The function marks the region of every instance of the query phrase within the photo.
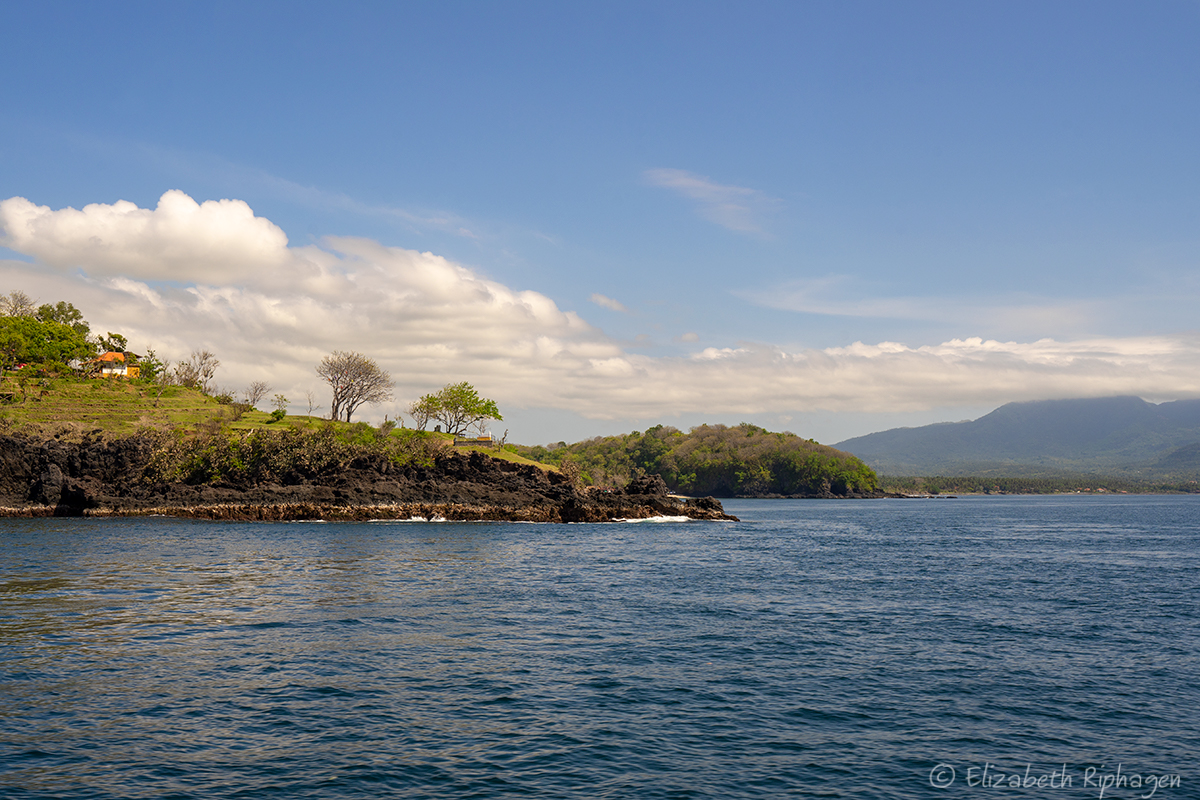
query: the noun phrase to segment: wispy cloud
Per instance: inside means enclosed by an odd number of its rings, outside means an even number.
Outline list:
[[[761,235],[765,232],[760,219],[767,207],[778,202],[759,191],[751,188],[719,184],[707,177],[698,175],[685,170],[666,168],[645,170],[643,177],[651,185],[669,189],[695,202],[698,212],[702,217],[727,229],[740,233]]]
[[[627,313],[626,307],[618,301],[598,293],[593,293],[589,299],[595,305],[611,310],[623,313]]]
[[[952,297],[929,295],[923,296],[903,294],[884,296],[879,287],[849,276],[835,275],[799,281],[791,281],[767,288],[734,290],[734,294],[750,302],[764,307],[817,315],[935,322],[958,327],[1003,325],[1012,330],[1037,328],[1062,330],[1087,329],[1093,321],[1103,318],[1110,309],[1107,301],[1084,299],[1062,300],[1015,292],[985,296],[959,295]]]
[[[315,187],[307,186],[257,170],[259,182],[272,187],[281,194],[310,207],[325,208],[334,208],[363,216],[389,218],[406,224],[419,232],[434,230],[473,240],[481,238],[468,225],[467,221],[459,215],[443,210],[415,210],[383,205],[364,203],[343,193],[326,191]]]
[[[317,209],[342,211],[362,216],[393,220],[418,233],[436,231],[474,240],[481,239],[474,225],[459,215],[445,210],[408,208],[363,202],[347,194],[289,180],[257,167],[247,166],[212,154],[187,151],[144,143],[122,143],[86,138],[76,144],[105,153],[123,147],[133,147],[145,158],[153,161],[170,174],[194,180],[211,181],[216,176],[222,185],[241,186],[260,192],[266,192],[302,206]]]

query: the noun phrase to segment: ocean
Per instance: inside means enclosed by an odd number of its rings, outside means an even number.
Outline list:
[[[1198,798],[1200,788],[1200,496],[1006,496],[924,500],[737,500],[724,503],[742,522],[649,522],[573,525],[502,523],[227,523],[152,518],[0,520],[0,798],[1016,798]]]

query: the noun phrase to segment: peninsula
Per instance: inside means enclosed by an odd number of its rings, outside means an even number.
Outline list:
[[[334,351],[316,364],[314,374],[332,395],[328,417],[314,415],[315,393],[307,390],[308,414],[288,415],[298,405],[259,380],[237,393],[217,384],[218,357],[202,349],[173,364],[150,349],[136,354],[120,333],[97,336],[71,302],[38,305],[20,290],[0,296],[0,516],[161,514],[228,519],[329,519],[424,518],[574,522],[672,516],[700,519],[732,519],[714,497],[882,497],[874,471],[856,457],[790,433],[773,433],[753,425],[702,425],[685,433],[667,426],[567,445],[524,447],[480,435],[502,417],[497,404],[463,380],[418,398],[405,408],[413,428],[386,418],[376,426],[352,419],[363,406],[394,401],[392,376],[365,353]]]
[[[659,476],[643,476],[618,489],[601,490],[580,486],[565,473],[494,457],[479,451],[457,452],[450,448],[426,448],[401,440],[356,446],[337,437],[331,426],[307,430],[293,427],[216,440],[201,438],[184,441],[168,435],[141,434],[119,439],[89,438],[74,442],[0,436],[0,516],[109,516],[150,515],[233,520],[312,520],[427,519],[547,522],[599,522],[667,516],[706,520],[733,520],[713,498],[684,499],[672,496]],[[224,465],[213,456],[230,456]]]

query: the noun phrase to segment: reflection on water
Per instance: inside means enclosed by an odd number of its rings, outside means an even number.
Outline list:
[[[1195,673],[1200,639],[1197,498],[983,498],[932,503],[743,502],[730,504],[744,523],[625,525],[219,523],[165,520],[4,520],[0,569],[0,794],[13,797],[596,797],[770,797],[818,794],[846,797],[945,797],[928,784],[928,771],[939,762],[1089,763],[1106,759],[1171,772],[1200,750]]]

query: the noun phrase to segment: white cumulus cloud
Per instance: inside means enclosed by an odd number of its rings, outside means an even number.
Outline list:
[[[1074,340],[1003,341],[966,337],[920,347],[892,341],[822,349],[785,349],[762,343],[733,343],[671,358],[634,352],[540,292],[512,288],[437,255],[388,246],[368,239],[330,237],[316,246],[288,247],[283,232],[239,201],[199,204],[175,191],[151,211],[127,203],[53,211],[17,197],[0,203],[4,245],[33,257],[34,262],[0,261],[1,290],[21,289],[43,301],[70,300],[98,330],[124,333],[139,353],[150,346],[170,358],[183,358],[194,348],[210,349],[222,360],[217,383],[236,389],[261,378],[301,405],[306,389],[327,396],[313,368],[332,349],[357,350],[372,356],[397,379],[397,403],[367,411],[370,416],[395,415],[411,399],[451,381],[468,380],[503,407],[566,409],[591,418],[664,420],[684,415],[786,414],[811,411],[898,412],[1048,398],[1132,394],[1158,400],[1200,396],[1200,338],[1196,334]],[[235,270],[220,263],[220,253],[242,266]],[[691,331],[680,342],[698,341]]]
[[[0,244],[32,256],[44,264],[61,268],[79,267],[94,275],[117,275],[154,280],[221,282],[279,266],[289,259],[286,234],[271,222],[255,215],[245,202],[238,200],[206,201],[200,205],[180,190],[166,191],[155,209],[143,209],[128,201],[85,205],[82,210],[67,208],[56,211],[18,196],[0,202],[0,227],[4,232]]]

